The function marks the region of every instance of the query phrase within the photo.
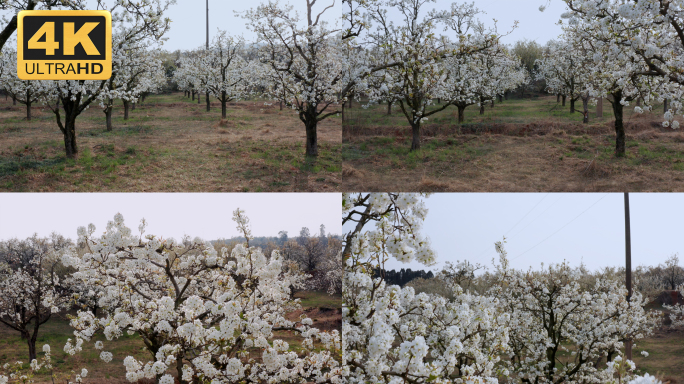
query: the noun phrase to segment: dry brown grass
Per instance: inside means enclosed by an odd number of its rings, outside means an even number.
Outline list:
[[[318,135],[320,156],[315,162],[305,162],[305,130],[297,115],[290,110],[279,111],[278,106],[265,106],[263,101],[245,101],[228,104],[228,119],[221,119],[220,103],[212,102],[212,112],[206,112],[204,103],[197,105],[179,94],[151,96],[133,111],[129,120],[124,122],[121,105],[114,106],[114,131],[106,132],[104,125],[104,115],[98,106],[93,106],[77,119],[79,158],[75,161],[65,160],[62,138],[51,111],[34,108],[32,122],[25,121],[25,109],[22,105],[12,106],[10,101],[0,97],[0,190],[19,191],[301,191],[336,191],[341,181],[341,126],[339,118],[333,117],[319,123]]]
[[[460,133],[450,128],[434,128],[423,138],[421,151],[409,153],[410,139],[399,134],[397,128],[385,130],[376,128],[373,135],[345,136],[343,158],[345,169],[355,169],[355,173],[343,173],[343,190],[354,191],[421,191],[428,190],[462,192],[564,191],[568,192],[603,191],[684,191],[684,135],[669,129],[655,127],[649,121],[642,121],[637,124],[631,121],[627,133],[627,158],[614,157],[614,135],[609,124],[589,127],[574,124],[546,126],[537,123],[518,126],[511,124],[497,126],[491,131]],[[658,122],[658,116],[652,116],[653,123]],[[439,186],[435,188],[433,180],[438,180]]]
[[[684,384],[684,378],[684,340],[684,328],[677,328],[663,327],[655,331],[654,335],[638,342],[633,354],[633,359],[637,367],[642,373],[647,372],[660,378],[664,384],[669,381],[670,384]],[[645,350],[649,353],[649,357],[645,357],[640,354],[641,350]]]
[[[556,103],[554,97],[541,97],[530,100],[509,100],[487,109],[485,116],[480,116],[476,108],[467,108],[465,124],[457,124],[456,109],[447,109],[432,116],[422,128],[422,150],[410,154],[410,128],[400,112],[387,117],[384,105],[346,111],[343,132],[343,166],[357,172],[343,175],[342,190],[353,191],[418,191],[431,189],[458,192],[578,191],[684,191],[684,134],[662,126],[662,109],[656,108],[654,113],[636,114],[629,109],[625,111],[625,125],[627,136],[627,157],[619,158],[614,157],[615,134],[610,104],[604,102],[604,118],[595,118],[592,110],[589,124],[582,124],[580,113],[573,114]],[[436,188],[431,180],[437,180],[440,185]]]
[[[365,173],[346,164],[343,164],[342,169],[342,177],[345,178],[364,177]]]
[[[418,191],[423,192],[444,192],[448,191],[452,188],[449,183],[444,182],[427,177],[423,176],[423,177],[418,185]]]
[[[587,166],[582,172],[582,176],[591,179],[597,180],[605,178],[610,175],[610,170],[606,167],[602,166],[598,158],[598,153],[590,162]]]
[[[214,127],[219,128],[219,127],[223,128],[228,127],[234,127],[234,122],[230,121],[227,120],[222,118],[219,122],[214,125]],[[219,130],[222,131],[218,133],[228,133],[228,131],[224,130]]]

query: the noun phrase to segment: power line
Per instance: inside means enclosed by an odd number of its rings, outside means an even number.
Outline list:
[[[513,238],[513,237],[518,235],[519,234],[528,227],[534,222],[538,219],[547,211],[562,199],[564,195],[560,195],[555,201],[540,213],[533,219],[520,229],[514,234],[510,235],[509,238]]]
[[[548,195],[548,194],[549,193],[545,194],[543,198],[539,201],[517,222],[507,231],[504,233],[504,237],[506,236],[521,222],[531,213],[533,212],[535,208],[540,205]],[[475,257],[479,258],[486,253],[490,252],[491,250],[491,246],[489,246],[486,248]],[[543,214],[546,210],[541,213]],[[528,222],[528,224],[526,227],[530,224]],[[533,220],[532,221],[536,220],[536,218]],[[548,206],[547,209],[548,211]],[[537,218],[539,217],[538,215]]]
[[[606,194],[603,196],[598,200],[570,221],[554,232],[532,247],[515,257],[510,260],[511,261],[512,261],[520,257],[538,246],[556,234],[569,225],[597,204],[607,196],[609,194]]]
[[[514,228],[528,216],[540,203],[544,201],[544,199],[548,196],[548,192],[547,194],[545,194],[543,198],[531,209],[517,222],[516,222],[514,226],[509,229],[509,230],[505,232],[505,236],[506,235],[511,232]]]

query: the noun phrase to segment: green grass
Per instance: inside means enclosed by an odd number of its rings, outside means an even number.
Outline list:
[[[457,107],[451,106],[429,117],[423,126],[435,126],[456,128],[465,132],[473,132],[478,133],[496,124],[516,124],[523,125],[535,123],[554,124],[566,124],[571,123],[582,125],[582,102],[577,102],[575,106],[576,112],[571,113],[569,99],[565,106],[556,102],[556,97],[545,95],[535,95],[530,98],[510,98],[502,103],[496,102],[493,108],[488,102],[485,107],[485,114],[481,116],[478,105],[469,106],[465,109],[464,122],[459,124],[457,118]],[[363,109],[357,101],[352,109],[345,109],[345,126],[352,126],[363,129],[365,127],[409,127],[408,121],[397,104],[393,105],[392,115],[387,115],[387,105],[368,104],[365,99],[361,104],[367,106]],[[614,118],[610,102],[603,100],[603,114],[601,118],[596,117],[596,106],[589,104],[589,126],[611,124]],[[631,106],[624,109],[624,122],[628,123],[638,116]],[[432,105],[427,108],[427,112],[443,107],[434,99]],[[652,113],[659,114],[662,110],[662,105],[655,105]]]
[[[108,131],[105,129],[92,129],[84,132],[83,136],[94,137],[104,137],[121,136],[125,136],[148,135],[153,133],[154,129],[151,125],[125,125],[111,130],[113,131]],[[129,119],[128,123],[132,123],[133,121]],[[125,122],[121,118],[121,123]],[[113,124],[117,124],[114,121]]]
[[[79,372],[84,366],[89,370],[89,377],[102,378],[109,376],[120,377],[125,376],[125,369],[123,365],[123,359],[130,355],[145,361],[151,358],[151,354],[145,349],[142,341],[135,335],[129,335],[125,334],[113,341],[107,341],[102,334],[96,335],[91,342],[84,342],[83,351],[73,356],[69,355],[62,350],[68,338],[74,339],[73,330],[69,325],[69,321],[64,318],[54,317],[49,321],[41,326],[38,337],[36,347],[39,352],[39,359],[44,356],[42,349],[43,344],[49,344],[51,348],[52,361],[55,366],[55,372],[67,373],[73,370]],[[19,334],[1,325],[0,330],[0,365],[9,362],[22,361],[28,368],[28,348],[25,341],[20,338]],[[112,352],[114,359],[109,363],[105,363],[99,359],[100,351],[96,350],[93,345],[98,340],[103,342],[106,351]],[[46,373],[41,371],[36,378],[44,380],[49,377]]]
[[[571,114],[569,100],[564,108],[561,103],[556,103],[555,97],[541,96],[535,95],[534,97],[522,99],[516,98],[510,98],[502,103],[496,102],[493,108],[488,102],[485,107],[485,114],[481,116],[477,105],[470,106],[465,109],[464,122],[461,126],[465,128],[477,130],[479,126],[495,123],[525,124],[543,120],[547,121],[568,122],[582,123],[581,103],[576,103],[575,107],[577,112]],[[408,121],[397,104],[393,105],[392,115],[386,115],[387,105],[371,105],[367,108],[360,108],[359,103],[355,103],[353,109],[345,109],[345,124],[353,125],[357,124],[379,126],[408,126]],[[458,126],[457,119],[457,107],[451,106],[429,117],[423,125],[435,125]],[[603,101],[603,118],[596,118],[596,106],[589,105],[590,122],[607,122],[613,120],[613,115],[610,103]],[[437,104],[437,100],[433,100],[433,104],[427,108],[428,112],[442,107],[442,104]],[[625,108],[626,116],[632,116],[632,108]],[[658,111],[658,105],[653,109]],[[364,99],[363,104],[368,103]]]
[[[330,295],[326,292],[312,291],[300,291],[295,294],[294,298],[300,298],[303,307],[308,308],[318,308],[322,307],[329,308],[341,308],[342,299],[340,295]]]
[[[32,175],[43,174],[47,180],[63,180],[68,179],[73,185],[87,190],[98,184],[107,185],[115,184],[119,176],[118,172],[121,167],[127,167],[126,174],[130,176],[142,176],[142,168],[159,157],[154,153],[135,146],[130,146],[124,149],[118,149],[112,144],[105,144],[92,150],[88,148],[83,149],[77,159],[68,159],[62,155],[50,156],[48,151],[43,147],[27,153],[15,153],[9,156],[0,156],[0,189],[3,185],[3,179],[11,179],[4,182],[16,185],[14,188],[4,184],[4,188],[11,189],[25,190],[22,186]]]
[[[350,143],[344,146],[342,152],[342,162],[354,161],[361,161],[372,158],[379,159],[388,165],[380,171],[388,171],[397,166],[404,166],[410,169],[414,169],[422,164],[429,162],[437,162],[447,164],[454,164],[466,158],[472,159],[486,156],[492,152],[493,148],[489,143],[469,143],[459,144],[453,140],[430,140],[422,146],[420,151],[410,151],[410,139],[399,139],[379,137],[373,137],[357,145]]]

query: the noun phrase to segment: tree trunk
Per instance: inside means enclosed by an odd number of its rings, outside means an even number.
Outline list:
[[[566,95],[562,95],[562,106],[565,107],[566,105]]]
[[[389,101],[387,107],[387,114],[388,116],[392,114],[392,103],[393,102]]]
[[[112,131],[113,127],[112,129],[112,105],[110,105],[105,109],[106,121],[106,130],[108,131]]]
[[[66,154],[68,158],[74,158],[78,152],[76,140],[75,125],[75,117],[71,118],[65,117],[65,128],[66,132],[64,138]]]
[[[29,361],[36,359],[37,361],[36,342],[37,336],[37,332],[34,332],[34,335],[31,337],[27,337],[27,342],[29,350]]]
[[[416,122],[418,123],[412,125],[412,138],[411,151],[418,150],[419,150],[421,145],[420,141],[421,137],[420,127],[420,121]]]
[[[491,108],[493,109],[495,105],[495,100],[493,99],[491,99]]]
[[[227,102],[226,91],[222,91],[221,101],[222,107],[222,119],[225,119],[227,116]]]
[[[583,123],[586,124],[587,124],[589,120],[589,116],[588,103],[589,99],[588,95],[585,99],[585,97],[582,98],[583,110],[584,114],[583,119]]]
[[[209,91],[207,91],[205,95],[206,105],[206,111],[209,112],[210,112],[211,109],[209,95]]]
[[[306,156],[318,156],[317,135],[317,122],[314,117],[313,121],[307,121],[305,125],[306,129]]]
[[[498,100],[500,104],[501,103],[503,102],[503,97],[500,93],[498,96]]]
[[[279,103],[279,108],[281,112],[283,109],[283,103],[281,100]]]
[[[124,109],[124,120],[128,120],[129,116],[129,102],[125,100],[123,101]]]
[[[191,91],[192,97],[192,101],[196,100],[195,99],[195,91],[193,91],[195,90]]]
[[[317,129],[317,107],[308,104],[306,109],[304,113],[304,119],[306,131],[306,156],[318,156]]]
[[[481,102],[480,105],[480,115],[484,115],[485,113],[485,107],[484,102]]]
[[[13,105],[16,105],[16,100],[17,102],[16,96],[13,96]]]
[[[27,111],[26,110],[27,116],[26,114],[27,121],[31,121],[32,116],[31,115],[31,106],[32,104],[30,100],[28,98],[27,101],[26,105]]]
[[[457,106],[458,110],[458,122],[459,124],[464,122],[464,114],[465,106]]]
[[[623,106],[620,102],[622,97],[622,93],[623,92],[619,91],[612,94],[613,98],[612,106],[615,118],[616,144],[616,148],[615,153],[617,157],[621,157],[625,156],[625,132],[623,122]]]
[[[136,102],[134,102],[133,101],[131,110],[135,110],[136,108]]]
[[[64,100],[62,103],[64,110],[64,122],[61,121],[61,116],[58,109],[56,113],[56,119],[59,127],[62,132],[64,137],[65,151],[67,158],[73,159],[78,152],[78,148],[76,142],[75,122],[78,115],[75,113],[76,107],[76,102],[70,100],[65,104]]]
[[[561,95],[559,94],[557,94],[557,103],[561,102],[560,101]]]
[[[668,103],[668,99],[665,99],[664,102],[664,113],[666,113],[669,109]]]
[[[570,112],[573,113],[575,112],[575,101],[576,101],[575,99],[571,97],[570,100]]]
[[[197,93],[197,104],[199,105],[201,102],[201,95],[199,91]]]

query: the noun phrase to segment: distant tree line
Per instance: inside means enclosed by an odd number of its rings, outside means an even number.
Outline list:
[[[308,239],[313,237],[317,238],[326,245],[328,237],[329,237],[341,240],[341,236],[336,234],[326,233],[325,225],[320,225],[318,233],[313,235],[308,227],[302,227],[298,236],[290,237],[288,231],[279,231],[277,236],[255,236],[250,242],[250,244],[265,249],[275,246],[280,247],[284,246],[288,241],[293,240],[301,244],[305,242]],[[244,237],[239,236],[235,236],[230,238],[217,240],[213,242],[226,244],[233,243],[240,243],[245,241]]]
[[[409,268],[407,269],[402,268],[402,269],[398,271],[394,270],[388,270],[384,271],[384,279],[387,284],[394,285],[398,285],[402,287],[414,279],[420,278],[425,279],[430,279],[434,277],[433,271],[418,270],[414,271]],[[380,269],[376,269],[374,273],[374,277],[380,277]]]

